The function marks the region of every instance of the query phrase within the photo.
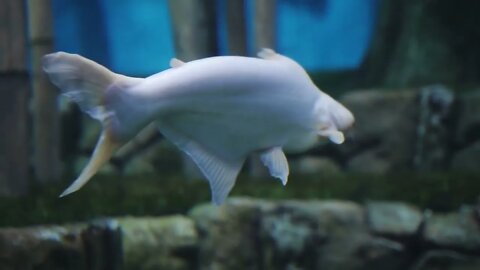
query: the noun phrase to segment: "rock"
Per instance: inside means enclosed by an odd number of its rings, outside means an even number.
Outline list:
[[[458,96],[459,104],[459,109],[456,130],[456,135],[455,137],[458,144],[464,147],[472,143],[480,140],[480,129],[479,131],[480,123],[480,90],[476,90],[476,91],[464,93]]]
[[[480,141],[479,141],[455,153],[452,159],[451,164],[451,169],[456,171],[465,172],[480,172]]]
[[[339,147],[341,159],[346,161],[347,169],[360,172],[381,173],[410,169],[421,170],[444,169],[448,162],[453,131],[451,124],[453,115],[454,96],[453,91],[443,85],[433,85],[414,90],[398,90],[394,91],[378,90],[357,91],[351,92],[340,98],[341,102],[354,113],[356,121],[352,130],[347,137],[346,143]]]
[[[296,174],[331,174],[340,172],[340,166],[331,159],[322,157],[305,156],[307,157],[302,157],[295,160],[290,161],[290,172]]]
[[[470,92],[462,93],[458,98],[458,107],[459,107],[455,130],[455,144],[457,148],[454,151],[451,163],[451,170],[464,171],[479,172],[480,168],[478,165],[480,161],[480,105],[480,90]]]
[[[432,250],[425,253],[411,268],[411,270],[476,270],[480,269],[480,260],[478,257],[474,257],[466,255],[450,250]]]
[[[98,221],[90,225],[84,224],[61,226],[41,226],[21,228],[8,228],[0,229],[0,269],[4,270],[25,269],[47,269],[51,270],[70,269],[78,269],[101,270],[105,269],[116,270],[122,269],[122,256],[120,246],[120,232],[114,221],[108,220],[103,221]]]
[[[260,228],[263,258],[263,269],[385,269],[385,262],[389,263],[391,269],[403,269],[405,259],[403,245],[394,241],[370,235],[366,226],[365,213],[363,207],[354,203],[337,201],[311,201],[307,202],[293,201],[285,201],[278,204],[263,214],[261,219]]]
[[[391,170],[392,164],[388,160],[384,158],[378,150],[376,152],[375,150],[369,151],[368,150],[355,156],[348,161],[346,166],[347,170],[352,172],[367,173],[385,174]]]
[[[100,220],[85,224],[62,226],[40,226],[16,229],[10,228],[0,229],[0,269],[90,269],[94,270],[139,269],[217,269],[260,269],[271,270],[284,269],[407,270],[467,270],[480,269],[480,228],[477,209],[465,206],[458,213],[434,214],[422,218],[420,211],[414,207],[400,202],[370,202],[364,207],[356,203],[341,201],[269,201],[245,198],[230,198],[220,208],[210,203],[195,207],[185,216],[149,217],[128,217],[111,220]]]
[[[168,217],[136,218],[130,217],[117,219],[122,229],[123,235],[123,245],[125,269],[169,269],[173,270],[190,269],[194,269],[196,264],[198,251],[197,246],[198,238],[195,226],[192,220],[183,216],[172,216]]]
[[[363,211],[361,207],[353,203],[332,201],[325,202],[315,201],[304,202],[302,201],[285,201],[277,204],[272,208],[264,212],[260,220],[260,241],[262,243],[262,252],[264,255],[262,269],[324,269],[318,265],[324,264],[319,258],[323,258],[323,255],[328,256],[328,254],[324,253],[324,249],[328,249],[330,242],[335,242],[336,238],[345,233],[357,232],[364,224]]]
[[[92,221],[86,228],[82,230],[81,234],[85,248],[86,260],[86,269],[96,269],[100,270],[107,269],[116,270],[123,269],[123,257],[121,243],[122,236],[120,227],[116,221],[111,219],[101,219]]]
[[[411,168],[414,154],[414,148],[416,140],[416,134],[418,110],[418,92],[409,90],[403,91],[367,90],[363,91],[353,91],[340,98],[340,102],[350,109],[355,116],[356,121],[345,143],[339,147],[342,157],[349,163],[348,167],[357,169],[368,168],[363,170],[382,173],[387,170],[392,171],[399,169]],[[354,161],[347,161],[361,154],[369,158],[373,165],[368,162],[361,162],[361,155]]]
[[[134,175],[148,174],[152,174],[156,172],[156,169],[152,163],[142,155],[141,154],[136,156],[131,160],[127,163],[123,169],[122,174],[127,176]]]
[[[84,244],[81,237],[81,229],[77,227],[72,228],[68,228],[60,226],[53,226],[49,227],[35,227],[15,229],[0,229],[0,268],[5,270],[24,269],[86,269],[86,255],[84,252]]]
[[[424,232],[423,233],[423,237],[425,241],[441,248],[448,248],[478,252],[480,249],[480,227],[476,219],[476,214],[473,208],[467,207],[463,207],[460,212],[456,213],[440,214],[434,214],[430,217],[426,219]]]
[[[371,202],[366,205],[367,217],[370,231],[376,234],[397,237],[411,237],[418,233],[422,219],[422,215],[419,209],[408,204],[397,202]]]
[[[251,199],[241,199],[235,198],[227,201],[225,205],[218,207],[208,204],[194,208],[189,214],[196,222],[200,237],[200,269],[264,269],[268,270],[281,269],[362,269],[376,270],[385,269],[385,263],[389,264],[391,269],[404,269],[406,265],[406,253],[402,244],[391,240],[370,235],[366,223],[364,208],[356,203],[336,201],[283,201],[274,203]]]
[[[382,270],[386,269],[393,270],[404,270],[408,264],[409,255],[404,245],[398,242],[379,237],[375,237],[363,232],[359,232],[354,234],[348,234],[343,237],[335,238],[322,248],[318,260],[318,267],[309,269],[334,269],[357,270]]]
[[[450,147],[454,133],[451,123],[453,113],[454,95],[452,90],[442,85],[432,85],[421,88],[419,94],[419,112],[416,133],[416,144],[414,145],[415,151],[413,159],[413,163],[414,169],[427,171],[429,170],[444,169],[447,164],[450,151]]]
[[[200,265],[199,269],[214,269],[218,270],[227,269],[261,269],[260,263],[262,254],[259,251],[258,240],[258,228],[259,220],[263,212],[270,207],[271,203],[260,200],[239,198],[229,198],[222,206],[218,207],[210,203],[198,206],[194,208],[190,211],[189,216],[196,222],[200,237],[200,253],[199,255]]]

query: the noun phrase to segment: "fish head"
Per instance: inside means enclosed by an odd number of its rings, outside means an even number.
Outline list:
[[[353,115],[347,108],[337,101],[332,98],[332,103],[331,101],[328,105],[328,113],[330,117],[331,122],[335,127],[338,130],[343,131],[347,130],[351,127],[353,126],[355,120]]]
[[[349,129],[353,124],[355,120],[353,115],[347,108],[337,101],[328,95],[322,92],[322,96],[315,106],[315,111],[317,118],[318,123],[317,126],[319,135],[327,137],[331,141],[337,144],[343,143],[345,139],[342,131]]]

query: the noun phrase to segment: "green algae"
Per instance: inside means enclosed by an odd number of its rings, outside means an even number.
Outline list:
[[[210,190],[207,181],[187,181],[179,175],[144,175],[124,177],[99,175],[78,192],[64,198],[57,198],[68,182],[61,183],[42,188],[38,187],[32,189],[31,195],[19,198],[0,198],[0,226],[17,226],[85,221],[110,216],[154,216],[186,212],[195,205],[210,200]],[[331,199],[350,200],[362,203],[373,200],[405,201],[416,205],[423,209],[429,208],[435,211],[448,211],[456,209],[463,204],[475,204],[479,195],[480,183],[478,175],[461,173],[399,173],[383,175],[341,173],[341,174],[307,175],[292,175],[285,187],[272,178],[251,179],[244,175],[240,176],[230,196],[247,196],[274,200],[291,199]]]

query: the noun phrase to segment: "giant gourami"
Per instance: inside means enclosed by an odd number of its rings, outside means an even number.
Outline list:
[[[145,127],[153,122],[162,134],[192,159],[210,183],[213,203],[221,204],[233,187],[245,160],[252,154],[259,154],[262,161],[272,175],[286,184],[289,172],[288,164],[284,151],[298,152],[311,148],[317,143],[319,136],[328,137],[333,143],[341,143],[345,140],[342,131],[353,124],[354,118],[349,110],[315,86],[303,68],[293,60],[268,49],[264,49],[258,54],[259,58],[234,56],[223,56],[206,58],[185,63],[177,59],[170,60],[171,68],[146,78],[135,78],[113,73],[106,68],[81,56],[62,52],[53,53],[43,57],[43,68],[53,83],[61,89],[62,93],[77,103],[83,111],[102,123],[103,130],[90,160],[80,175],[60,196],[65,196],[80,189],[110,158],[117,149],[130,140]]]

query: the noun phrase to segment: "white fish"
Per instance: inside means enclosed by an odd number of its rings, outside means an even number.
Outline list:
[[[341,143],[345,140],[342,131],[354,123],[353,115],[342,105],[316,87],[301,66],[294,61],[269,49],[264,49],[258,54],[259,58],[232,56],[211,57],[185,63],[175,58],[170,61],[171,68],[144,79],[128,77],[114,73],[94,62],[77,55],[59,52],[44,56],[43,68],[53,83],[61,89],[64,94],[78,103],[82,110],[103,123],[103,131],[91,159],[78,178],[60,196],[65,196],[81,188],[113,154],[116,149],[130,140],[143,128],[153,122],[157,124],[160,132],[193,159],[210,183],[213,203],[221,204],[233,187],[238,174],[246,158],[253,153],[258,153],[272,175],[286,184],[289,172],[287,160],[283,151],[302,151],[314,146],[320,136],[328,137],[333,143]]]

